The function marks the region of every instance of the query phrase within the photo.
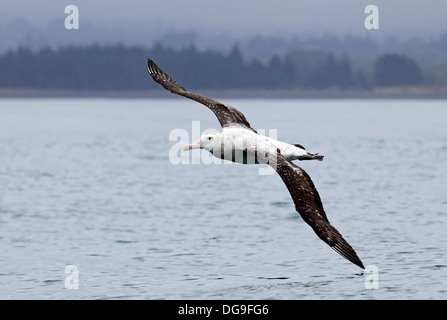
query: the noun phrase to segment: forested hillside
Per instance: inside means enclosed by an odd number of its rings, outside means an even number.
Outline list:
[[[414,86],[430,83],[430,79],[425,79],[417,62],[409,57],[397,54],[384,54],[378,57],[369,71],[355,69],[348,54],[338,55],[320,50],[305,50],[295,49],[282,56],[274,55],[266,62],[245,57],[238,45],[234,45],[228,54],[223,54],[217,51],[199,51],[192,45],[180,50],[176,50],[157,45],[149,49],[138,47],[126,47],[122,45],[105,46],[91,45],[80,47],[69,46],[56,49],[42,49],[36,52],[23,48],[8,52],[0,56],[0,88],[70,89],[97,90],[143,90],[157,87],[148,75],[145,66],[147,57],[152,59],[187,88],[216,89],[282,89],[299,88],[322,89],[333,87],[344,89],[362,89],[380,86],[401,86],[410,85]]]

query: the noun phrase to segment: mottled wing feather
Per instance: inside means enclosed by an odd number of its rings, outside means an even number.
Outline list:
[[[351,262],[364,269],[363,264],[352,247],[342,236],[335,227],[331,225],[326,216],[320,196],[308,174],[301,168],[289,161],[278,152],[276,161],[272,161],[269,163],[277,172],[285,184],[294,202],[296,210],[307,224],[310,225],[319,238],[328,244],[331,248]]]
[[[237,126],[245,127],[255,131],[250,125],[243,114],[235,108],[201,95],[188,91],[157,66],[152,60],[148,59],[147,62],[147,68],[149,73],[155,81],[164,87],[164,88],[172,93],[183,96],[198,102],[206,106],[213,111],[222,127]]]

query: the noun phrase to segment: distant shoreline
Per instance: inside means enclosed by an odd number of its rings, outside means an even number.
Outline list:
[[[280,89],[276,90],[258,89],[236,89],[220,90],[198,89],[192,89],[190,90],[216,99],[222,98],[229,99],[447,99],[447,87],[399,87],[397,88],[376,88],[369,90],[342,90],[335,88],[331,88],[323,90],[292,89],[286,90]],[[0,88],[0,98],[111,98],[123,99],[138,98],[171,98],[175,96],[161,89],[135,90],[106,90],[102,91],[96,90],[37,89],[17,88]]]

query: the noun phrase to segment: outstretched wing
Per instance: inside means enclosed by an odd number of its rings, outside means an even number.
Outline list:
[[[289,161],[278,152],[275,159],[269,161],[269,165],[273,167],[282,179],[286,186],[294,202],[296,210],[307,224],[310,225],[319,238],[329,245],[335,251],[348,260],[360,267],[364,268],[363,264],[352,247],[342,236],[335,227],[331,225],[325,213],[321,199],[309,175],[300,167]]]
[[[213,111],[217,118],[223,128],[233,126],[245,127],[255,131],[250,125],[243,114],[235,108],[201,95],[188,91],[157,66],[152,60],[148,59],[147,62],[147,68],[149,73],[155,81],[164,87],[164,88],[172,93],[180,95],[198,102],[206,106]]]

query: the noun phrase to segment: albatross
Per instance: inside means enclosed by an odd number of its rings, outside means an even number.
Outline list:
[[[184,151],[196,149],[202,149],[206,150],[218,158],[242,164],[267,164],[275,170],[284,182],[292,198],[296,210],[307,224],[313,229],[317,236],[339,254],[364,270],[364,265],[351,246],[334,226],[329,222],[317,189],[309,176],[303,169],[291,161],[296,160],[323,160],[323,155],[310,153],[302,146],[298,144],[294,145],[283,142],[258,134],[250,125],[243,114],[235,108],[201,95],[188,91],[155,64],[151,59],[147,59],[147,69],[153,80],[172,93],[191,99],[208,107],[216,116],[222,128],[222,132],[203,134],[198,141],[183,147]]]

